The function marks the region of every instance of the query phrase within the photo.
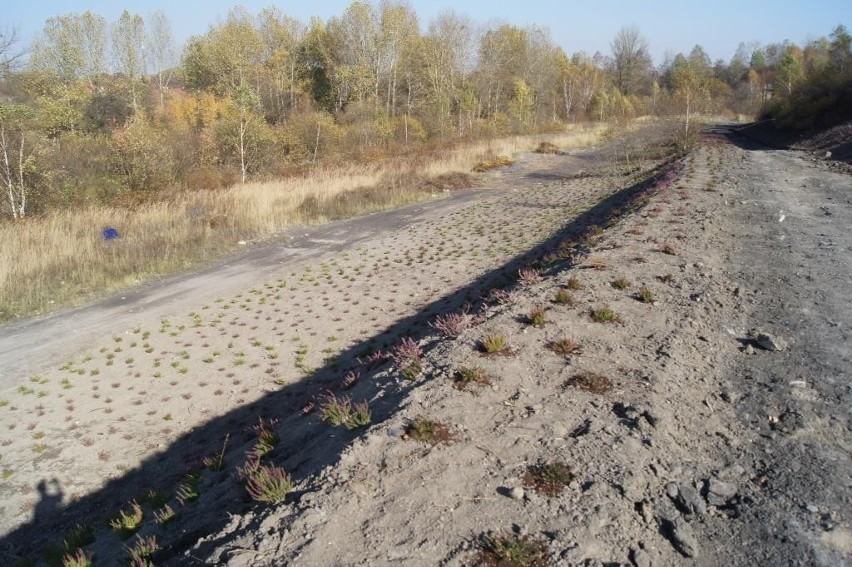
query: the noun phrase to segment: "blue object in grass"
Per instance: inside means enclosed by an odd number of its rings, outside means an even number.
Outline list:
[[[102,236],[104,240],[113,240],[119,238],[119,233],[117,229],[113,227],[105,227],[102,231]]]

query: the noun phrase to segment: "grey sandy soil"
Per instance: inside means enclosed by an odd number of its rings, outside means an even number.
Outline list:
[[[1,392],[0,467],[13,472],[0,483],[5,552],[14,557],[50,526],[76,521],[109,502],[115,507],[135,496],[146,506],[142,535],[153,535],[168,548],[156,559],[168,565],[466,565],[483,560],[484,534],[525,536],[541,543],[545,562],[563,565],[844,565],[852,555],[852,434],[848,286],[852,279],[852,178],[799,155],[711,135],[688,159],[680,181],[651,195],[646,205],[597,234],[586,232],[629,179],[591,168],[595,175],[570,177],[582,164],[569,156],[528,156],[525,166],[492,177],[506,188],[454,204],[439,201],[371,236],[354,231],[311,237],[334,247],[316,258],[303,251],[298,265],[277,267],[281,257],[257,263],[259,279],[247,284],[243,268],[233,270],[233,284],[203,297],[192,291],[155,301],[148,316],[117,305],[115,318],[73,354],[51,359],[47,348],[33,360],[63,365]],[[234,473],[253,446],[259,415],[277,432],[280,442],[263,460],[291,472],[296,487],[281,505],[258,505],[248,500]],[[197,469],[199,458],[221,449],[228,442],[226,472],[203,471],[195,502],[170,501],[181,518],[160,528],[141,496],[153,485],[166,490],[181,482],[180,466]],[[421,374],[408,381],[390,360],[370,369],[354,360],[366,348],[392,350],[403,335],[414,335],[424,351]],[[373,425],[353,432],[320,420],[324,392],[370,402]],[[592,250],[572,264],[543,265],[541,282],[516,283],[519,269],[542,257],[554,236],[585,240]],[[529,480],[530,467],[556,462],[568,465],[573,476],[556,496],[537,492]],[[438,315],[461,311],[464,304],[480,316],[458,338],[446,338],[426,324]],[[404,428],[418,416],[446,423],[451,441],[433,445],[412,440]],[[65,506],[51,514],[34,484],[55,477],[65,491]],[[100,526],[90,551],[111,562],[122,543]],[[459,389],[452,382],[459,368],[481,366],[491,383]],[[571,385],[586,371],[609,378],[610,390],[594,394]],[[485,357],[478,344],[488,334],[504,335],[512,354]],[[784,350],[765,350],[749,332],[756,328],[770,334]],[[570,354],[555,354],[547,345],[567,337],[581,345]],[[618,316],[611,324],[592,321],[591,312],[606,306]],[[535,307],[545,308],[545,324],[529,324]],[[569,290],[573,303],[554,303],[557,290]],[[342,242],[353,234],[363,234],[353,249]],[[641,288],[651,291],[653,302],[638,301]],[[500,301],[482,302],[498,286]],[[352,369],[361,373],[353,383],[344,377]]]

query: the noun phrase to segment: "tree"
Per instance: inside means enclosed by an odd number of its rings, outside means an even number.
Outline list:
[[[693,115],[700,109],[700,104],[705,100],[706,92],[706,79],[702,79],[702,70],[699,64],[697,69],[695,64],[686,58],[682,54],[678,54],[674,60],[668,74],[674,98],[678,101],[684,116],[682,148],[684,152],[688,150],[692,143],[693,133],[690,128]]]
[[[166,14],[162,10],[158,10],[149,15],[145,41],[148,69],[157,78],[157,84],[160,94],[160,106],[164,104],[164,93],[169,88],[169,84],[172,77],[174,68],[177,63],[175,45],[171,25]]]
[[[25,54],[25,51],[16,49],[15,46],[19,40],[17,27],[7,27],[0,30],[0,80],[5,80],[11,71],[16,68],[18,64]]]
[[[30,67],[56,74],[61,81],[68,84],[79,78],[88,80],[93,87],[96,80],[104,71],[106,59],[106,23],[105,18],[87,11],[83,14],[70,14],[52,17],[47,20],[40,36],[34,41],[30,61]]]
[[[145,68],[145,39],[144,22],[141,16],[124,10],[119,19],[114,25],[112,31],[112,49],[117,69],[129,83],[131,105],[135,112],[138,108],[137,99],[137,82],[144,72]]]
[[[639,29],[634,26],[622,28],[611,42],[610,46],[612,51],[612,68],[616,85],[623,95],[631,95],[639,92],[651,66],[651,60],[648,50],[648,43],[641,35]]]
[[[0,103],[0,161],[0,180],[3,184],[12,218],[17,220],[25,217],[28,205],[29,177],[34,171],[33,161],[34,157],[33,148],[27,142],[27,126],[33,115],[32,109],[24,105]]]

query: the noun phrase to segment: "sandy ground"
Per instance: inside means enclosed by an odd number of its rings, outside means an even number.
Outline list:
[[[633,184],[637,179],[579,156],[525,156],[520,165],[489,176],[491,190],[384,215],[386,225],[366,219],[316,230],[298,248],[326,241],[330,248],[290,257],[274,242],[248,281],[251,261],[234,260],[233,286],[167,285],[132,308],[113,300],[108,323],[75,324],[89,330],[66,346],[43,348],[36,338],[62,321],[18,325],[14,333],[32,376],[15,374],[0,395],[3,553],[33,556],[79,521],[92,523],[96,540],[85,548],[109,564],[122,554],[122,539],[103,524],[135,497],[145,512],[139,535],[156,537],[163,549],[155,562],[176,565],[420,565],[485,563],[489,542],[515,537],[541,545],[540,564],[842,564],[852,552],[848,329],[852,316],[841,282],[852,282],[849,177],[792,154],[712,136],[682,164],[678,182]],[[278,506],[253,503],[236,474],[264,430],[275,431],[276,441],[262,462],[291,474],[296,487]],[[330,395],[369,403],[373,424],[351,431],[325,422],[321,410]],[[403,374],[403,364],[370,353],[393,352],[403,337],[414,337],[422,351],[421,372]],[[447,443],[418,443],[405,428],[419,416],[446,425]],[[571,470],[558,494],[537,490],[533,474],[554,463]],[[457,337],[445,337],[428,323],[449,313],[465,313],[469,327]],[[487,335],[502,335],[510,347],[502,355],[484,355],[480,344]],[[456,387],[459,369],[481,367],[488,383]],[[577,386],[590,371],[608,379],[609,387],[593,393]],[[764,329],[783,351],[764,350],[749,330]],[[163,526],[154,520],[167,500],[178,519]],[[224,470],[205,470],[204,458],[224,454]],[[579,343],[566,354],[551,351],[562,338]],[[608,307],[616,319],[595,323],[592,312]],[[533,324],[534,309],[543,308],[545,322]],[[559,290],[572,295],[568,303],[554,301]]]

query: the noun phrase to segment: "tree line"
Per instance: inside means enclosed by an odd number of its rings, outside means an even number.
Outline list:
[[[113,23],[90,11],[50,17],[24,57],[13,29],[0,34],[0,176],[6,197],[1,216],[16,219],[60,208],[106,203],[137,203],[167,189],[213,189],[235,183],[287,174],[291,168],[338,159],[370,159],[431,148],[455,141],[558,130],[574,120],[623,121],[642,115],[678,115],[683,122],[682,141],[687,144],[696,114],[755,115],[771,99],[791,98],[800,84],[839,66],[849,71],[849,44],[844,27],[803,47],[787,42],[763,46],[742,43],[731,61],[713,61],[700,45],[654,66],[646,40],[637,28],[623,28],[612,40],[609,54],[564,53],[544,27],[506,24],[483,26],[456,12],[444,12],[424,25],[407,3],[388,0],[373,4],[356,0],[341,14],[326,21],[316,18],[303,22],[272,6],[254,14],[240,7],[179,47],[166,14],[160,11],[144,16],[126,11]]]

